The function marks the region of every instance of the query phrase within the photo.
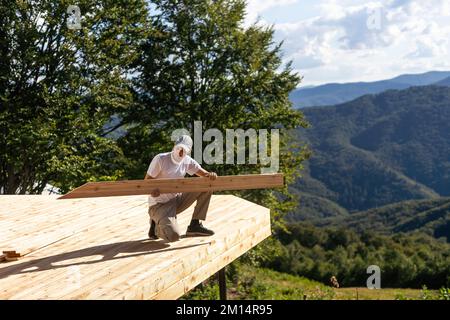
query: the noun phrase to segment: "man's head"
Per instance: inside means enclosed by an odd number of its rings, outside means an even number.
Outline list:
[[[187,135],[181,135],[175,142],[174,149],[173,147],[172,154],[172,160],[177,164],[181,163],[185,156],[191,152],[193,143],[192,139]]]

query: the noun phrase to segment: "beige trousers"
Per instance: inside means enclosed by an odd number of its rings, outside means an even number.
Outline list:
[[[197,201],[193,214],[192,219],[202,220],[206,219],[207,212],[212,194],[212,192],[189,192],[187,193],[183,193],[165,203],[158,203],[149,207],[148,211],[150,218],[150,224],[153,219],[156,224],[156,234],[158,237],[170,242],[179,240],[181,233],[177,220],[177,215],[187,209],[196,201]]]

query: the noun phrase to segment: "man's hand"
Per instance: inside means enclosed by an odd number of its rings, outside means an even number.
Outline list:
[[[160,192],[159,189],[155,189],[149,194],[153,197],[157,197],[160,196]]]
[[[217,177],[218,176],[217,173],[213,172],[209,172],[202,168],[200,168],[195,174],[198,176],[202,177],[206,177],[210,179],[211,180],[215,180]]]
[[[217,178],[217,174],[214,172],[208,172],[206,176],[207,178],[208,176],[210,180],[215,180]]]

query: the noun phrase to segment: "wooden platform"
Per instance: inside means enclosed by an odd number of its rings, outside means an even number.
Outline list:
[[[166,243],[161,240],[147,240],[148,224],[148,214],[147,195],[134,196],[56,200],[56,196],[10,195],[0,195],[0,251],[16,252],[18,260],[0,263],[0,299],[175,299],[181,296],[237,258],[271,234],[269,209],[230,195],[213,195],[205,224],[217,233],[211,237],[184,237],[176,243]],[[193,206],[178,216],[179,225],[185,230],[192,214]]]

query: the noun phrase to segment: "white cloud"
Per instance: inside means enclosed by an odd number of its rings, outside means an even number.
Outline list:
[[[271,8],[289,5],[296,3],[300,0],[247,0],[246,14],[246,18],[243,26],[248,26],[257,21],[260,14],[267,10]]]
[[[449,52],[449,44],[448,37],[450,34],[450,28],[441,28],[435,23],[430,23],[417,38],[415,42],[415,50],[405,55],[405,58],[428,58],[448,56]]]
[[[285,50],[285,60],[294,60],[294,67],[299,66],[303,68],[313,68],[332,62],[332,55],[333,47],[332,45],[333,39],[339,36],[339,30],[327,28],[318,23],[316,18],[311,20],[296,24],[289,24],[275,25],[275,29],[278,33],[278,36],[285,41],[284,52]]]
[[[322,0],[319,5],[321,10],[321,15],[292,23],[281,23],[275,25],[277,41],[284,40],[285,60],[293,60],[293,65],[305,78],[305,84],[314,84],[335,81],[345,82],[365,80],[370,81],[395,76],[401,73],[423,72],[449,65],[447,57],[450,51],[450,18],[450,1],[446,0],[399,0],[364,2],[357,0]],[[267,6],[275,1],[263,1]]]

